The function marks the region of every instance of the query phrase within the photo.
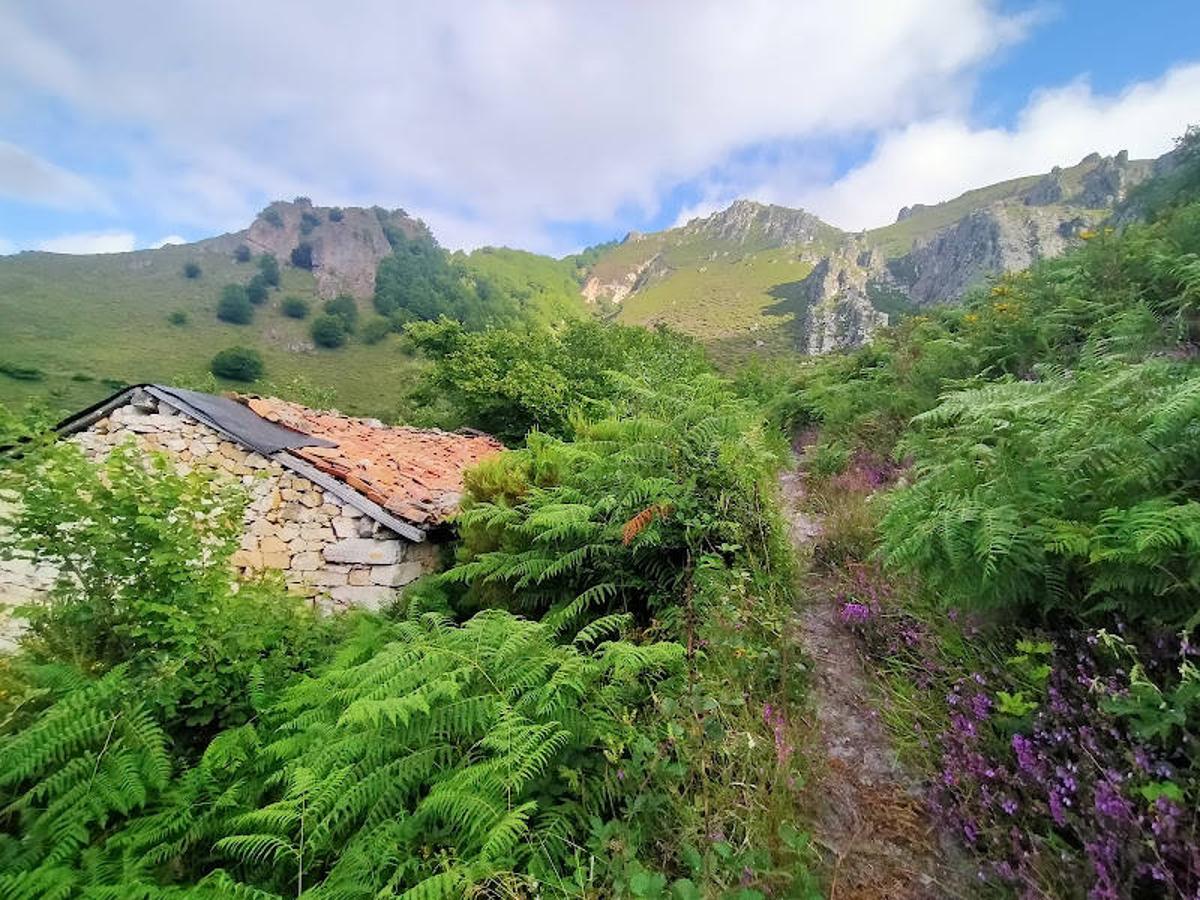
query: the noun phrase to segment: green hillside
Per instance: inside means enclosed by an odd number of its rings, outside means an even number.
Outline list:
[[[250,325],[233,325],[217,320],[215,311],[222,286],[230,282],[246,283],[257,270],[254,262],[235,263],[231,251],[238,241],[224,238],[198,244],[119,254],[84,256],[32,253],[0,258],[0,321],[5,338],[0,349],[0,364],[9,371],[30,370],[26,379],[0,373],[0,403],[8,404],[45,397],[59,410],[74,409],[103,397],[115,382],[129,383],[203,377],[214,353],[237,343],[256,348],[265,359],[267,380],[283,383],[299,375],[335,391],[340,406],[347,411],[382,414],[390,409],[416,363],[399,350],[399,341],[394,335],[371,347],[357,342],[336,350],[298,349],[309,346],[309,321],[287,318],[278,310],[283,296],[298,295],[317,307],[313,275],[283,264],[280,290],[273,291]],[[192,260],[201,266],[200,278],[185,278],[182,267]],[[185,325],[172,325],[167,316],[178,311],[189,317]],[[370,303],[359,302],[365,314]]]
[[[791,291],[811,270],[812,262],[798,257],[794,249],[774,249],[755,252],[739,258],[696,261],[678,268],[629,297],[621,305],[619,320],[626,323],[648,325],[661,323],[694,336],[706,343],[726,343],[737,337],[750,347],[759,341],[779,350],[778,339],[793,322],[798,307],[791,298]]]
[[[461,261],[478,281],[490,284],[492,289],[515,298],[540,321],[551,322],[587,315],[581,299],[573,263],[529,252],[507,248],[485,247],[469,253],[455,253],[452,258]]]

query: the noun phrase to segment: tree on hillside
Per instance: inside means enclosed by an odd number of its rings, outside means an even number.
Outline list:
[[[372,345],[378,343],[394,331],[391,319],[380,316],[372,316],[358,330],[360,340],[364,343]]]
[[[342,320],[347,332],[352,333],[356,330],[359,312],[355,299],[350,294],[339,294],[338,296],[325,302],[323,309],[327,315],[336,316]]]
[[[281,213],[273,206],[269,206],[260,213],[258,217],[277,228],[282,228],[284,224]]]
[[[247,296],[250,302],[255,305],[260,305],[264,303],[267,298],[269,291],[267,280],[261,272],[255,274],[250,280],[246,287]]]
[[[273,254],[263,254],[259,259],[258,263],[260,271],[264,278],[267,284],[273,287],[278,287],[280,283],[280,270],[278,262],[276,258]]]
[[[238,245],[233,254],[236,262],[241,263],[248,262],[251,258],[252,254],[250,248],[244,243]]]
[[[217,317],[223,321],[235,324],[247,324],[253,320],[254,311],[245,287],[237,284],[227,284],[223,289],[217,310]]]
[[[297,268],[311,270],[313,265],[312,252],[312,246],[307,242],[301,242],[298,246],[293,249],[290,256],[292,265]]]
[[[452,260],[431,236],[408,238],[397,230],[392,254],[381,261],[377,273],[374,303],[379,313],[401,323],[414,320],[434,320],[442,316],[457,320],[472,330],[515,322],[519,317],[519,308],[510,296],[489,289],[485,279],[473,277],[460,260]]]
[[[308,303],[302,298],[295,296],[289,296],[284,298],[281,304],[281,310],[285,316],[297,319],[302,319],[307,317],[310,308]]]
[[[202,274],[200,265],[193,261],[188,261],[183,267],[183,273],[186,278],[191,279],[198,279]]]
[[[255,350],[240,346],[234,346],[221,351],[215,355],[210,363],[210,371],[219,377],[242,382],[251,382],[260,379],[264,373],[264,365],[260,354]]]
[[[310,333],[315,344],[327,348],[336,348],[345,344],[348,334],[344,321],[340,316],[325,314],[313,320]]]

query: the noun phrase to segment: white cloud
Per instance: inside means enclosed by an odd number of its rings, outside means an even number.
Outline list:
[[[6,239],[0,238],[0,256],[12,254],[17,252],[17,248],[14,243]]]
[[[812,0],[797,2],[694,0],[614,0],[603,7],[538,0],[523,3],[401,4],[378,0],[356,4],[352,15],[331,16],[323,3],[276,0],[252,4],[221,0],[200,4],[107,3],[104,16],[83,18],[69,0],[0,8],[6,47],[0,66],[0,91],[49,98],[77,111],[82,120],[104,122],[106,147],[119,125],[129,137],[119,156],[128,175],[113,187],[125,204],[141,204],[172,221],[210,228],[240,227],[264,198],[304,193],[324,202],[397,204],[443,225],[447,244],[514,242],[514,232],[545,248],[547,224],[566,220],[612,223],[631,209],[654,212],[665,186],[689,179],[756,143],[856,134],[963,111],[971,98],[974,68],[1020,36],[1028,20],[1005,15],[989,0]],[[306,52],[315,33],[321,37],[318,52]]]
[[[123,231],[106,231],[66,234],[39,242],[36,249],[49,252],[67,254],[94,254],[128,252],[135,248],[135,237],[132,233]]]
[[[1035,94],[1012,129],[974,129],[960,117],[942,117],[925,120],[886,134],[869,160],[827,188],[784,189],[790,202],[804,205],[835,224],[850,229],[874,227],[892,222],[899,208],[914,202],[934,203],[950,199],[968,190],[1010,178],[1047,171],[1055,165],[1071,166],[1093,150],[1108,155],[1127,148],[1133,158],[1155,157],[1167,151],[1189,123],[1200,120],[1200,63],[1178,67],[1156,80],[1136,84],[1113,96],[1097,95],[1084,80]],[[757,189],[764,194],[776,193],[779,187],[764,183]]]
[[[187,243],[187,239],[178,235],[173,234],[164,237],[151,245],[155,249],[164,247],[170,245],[178,245]]]
[[[111,206],[103,194],[85,178],[53,164],[16,145],[0,140],[0,196],[24,202],[58,208],[79,209],[103,209]]]

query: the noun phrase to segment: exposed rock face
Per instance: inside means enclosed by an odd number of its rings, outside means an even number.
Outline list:
[[[952,301],[960,297],[965,290],[991,274],[1014,271],[1025,268],[1038,259],[1061,254],[1068,245],[1068,239],[1059,231],[1060,219],[1035,208],[998,205],[973,212],[908,255],[902,266],[914,275],[906,290],[915,304],[921,305]]]
[[[1080,205],[1092,208],[1106,208],[1111,207],[1124,200],[1131,186],[1141,180],[1130,170],[1127,151],[1123,151],[1116,157],[1104,158],[1090,171],[1084,175],[1082,190],[1077,200]]]
[[[352,207],[337,210],[327,207],[316,207],[304,200],[271,203],[267,216],[278,216],[283,225],[277,225],[260,215],[245,232],[245,241],[255,253],[273,253],[281,264],[288,264],[293,250],[305,242],[311,247],[312,267],[319,295],[327,298],[342,293],[348,293],[362,300],[373,296],[377,266],[392,250],[384,225],[395,228],[411,238],[428,232],[425,226],[398,209],[378,215],[374,210]]]
[[[662,258],[662,253],[657,253],[615,279],[604,281],[593,275],[585,281],[581,291],[583,297],[589,303],[595,303],[603,299],[619,304],[629,295],[644,286],[650,279],[664,276],[671,271]]]
[[[867,344],[875,330],[888,325],[888,316],[873,307],[868,294],[869,283],[890,279],[882,257],[875,251],[856,240],[819,262],[802,282],[803,298],[807,303],[802,326],[802,340],[805,351],[810,354],[818,354]]]
[[[1042,177],[1026,195],[1024,201],[1026,205],[1037,206],[1044,206],[1061,202],[1065,193],[1061,170],[1056,170]]]
[[[928,208],[927,204],[917,203],[910,206],[905,206],[901,208],[897,215],[896,222],[900,222],[909,219],[915,214],[920,212]]]
[[[436,568],[436,548],[428,543],[414,544],[384,528],[306,478],[284,469],[279,463],[225,440],[222,435],[148,396],[119,408],[71,438],[93,459],[101,459],[122,442],[133,441],[143,450],[166,452],[183,472],[202,466],[242,483],[250,495],[241,542],[231,561],[239,574],[250,575],[269,570],[280,571],[290,591],[310,599],[317,606],[328,611],[354,606],[378,609],[394,600],[398,589]],[[2,593],[23,599],[46,589],[53,579],[53,573],[22,561],[15,563],[0,562],[0,587],[6,588]]]
[[[830,228],[822,220],[804,210],[764,204],[748,200],[737,200],[727,208],[704,218],[690,220],[681,230],[684,235],[702,235],[712,239],[738,244],[754,241],[765,246],[780,247],[811,242]]]

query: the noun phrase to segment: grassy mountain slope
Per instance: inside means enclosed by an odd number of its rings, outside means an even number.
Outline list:
[[[202,377],[214,352],[237,343],[256,348],[263,355],[270,381],[281,382],[299,375],[334,389],[343,409],[367,413],[387,411],[392,389],[415,363],[398,351],[395,337],[372,346],[353,344],[335,351],[308,349],[308,321],[287,318],[278,311],[283,296],[298,295],[317,307],[313,274],[283,264],[280,290],[272,292],[250,325],[234,325],[219,321],[214,313],[223,284],[247,281],[257,269],[253,262],[236,263],[231,251],[238,241],[230,237],[194,244],[128,253],[85,256],[32,253],[0,258],[0,322],[6,338],[0,353],[0,365],[41,371],[39,380],[20,380],[0,373],[0,403],[19,402],[32,397],[48,398],[55,409],[74,409],[100,398],[112,389],[104,381],[138,382]],[[181,270],[188,261],[197,261],[203,271],[199,279],[186,279]],[[171,325],[167,316],[176,310],[188,314],[187,325]]]
[[[490,282],[493,287],[519,299],[539,321],[552,322],[586,315],[586,309],[581,298],[573,264],[567,260],[559,260],[530,252],[506,248],[484,247],[468,254],[456,253],[452,258],[461,260],[469,271],[478,279]]]
[[[788,296],[788,288],[804,278],[813,269],[811,260],[799,258],[794,250],[777,248],[755,252],[742,256],[697,260],[672,270],[669,276],[655,281],[622,302],[619,319],[626,323],[647,325],[662,323],[695,336],[708,344],[742,337],[751,343],[777,333],[794,320],[796,308]]]

